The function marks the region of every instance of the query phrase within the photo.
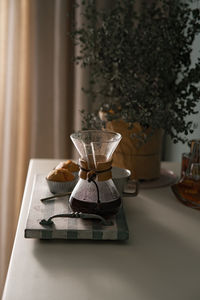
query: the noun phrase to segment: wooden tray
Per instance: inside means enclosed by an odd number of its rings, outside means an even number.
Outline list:
[[[25,238],[48,239],[80,239],[103,240],[127,240],[129,236],[128,228],[123,208],[123,206],[117,215],[110,218],[114,224],[110,226],[104,226],[100,224],[98,220],[86,220],[74,218],[61,218],[55,219],[54,224],[50,226],[43,226],[39,223],[43,218],[47,219],[54,214],[67,213],[71,212],[68,201],[68,196],[62,197],[55,200],[50,200],[43,202],[39,200],[52,195],[45,180],[45,175],[39,174],[35,176],[35,178],[31,197],[31,201],[27,221],[25,231]]]

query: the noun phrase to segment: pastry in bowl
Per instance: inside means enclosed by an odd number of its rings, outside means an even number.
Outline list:
[[[47,179],[51,181],[64,182],[72,181],[76,178],[75,177],[71,172],[66,169],[62,168],[58,169],[57,169],[50,171],[51,172],[47,175]]]
[[[79,167],[77,163],[71,160],[67,160],[66,162],[60,162],[56,168],[54,169],[65,169],[73,173],[73,172],[77,172],[79,171]]]
[[[46,178],[49,188],[52,193],[60,194],[62,193],[71,192],[73,189],[77,182],[78,176],[78,174],[72,174],[69,170],[62,168],[58,168],[60,169],[55,169],[49,172],[49,173]]]

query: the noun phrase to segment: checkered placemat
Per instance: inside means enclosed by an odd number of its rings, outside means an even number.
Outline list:
[[[55,214],[71,213],[68,201],[68,196],[42,202],[39,200],[52,195],[45,180],[45,175],[39,174],[35,176],[35,178],[31,197],[31,201],[27,221],[25,231],[25,238],[50,239],[80,239],[103,240],[127,240],[129,236],[128,228],[123,208],[123,206],[117,215],[111,217],[113,225],[109,226],[104,226],[97,220],[90,220],[74,218],[57,218],[53,220],[53,224],[49,226],[40,224],[41,219],[46,219]]]

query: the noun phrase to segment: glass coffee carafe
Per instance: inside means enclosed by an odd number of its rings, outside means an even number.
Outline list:
[[[112,156],[121,139],[121,135],[118,133],[99,130],[89,130],[87,131],[82,131],[74,133],[70,136],[74,144],[80,155],[79,164],[80,166],[79,179],[69,199],[70,205],[73,211],[87,213],[103,215],[111,215],[117,213],[121,204],[121,200],[120,195],[112,179]]]

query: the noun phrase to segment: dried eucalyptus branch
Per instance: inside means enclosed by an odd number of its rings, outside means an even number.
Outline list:
[[[107,112],[109,120],[115,119],[120,117],[131,126],[137,121],[145,128],[149,127],[153,129],[162,128],[169,134],[174,142],[185,141],[181,134],[187,135],[193,131],[193,123],[186,120],[186,116],[197,113],[196,106],[200,99],[200,89],[198,85],[200,80],[200,56],[195,64],[191,66],[191,57],[192,47],[195,37],[200,33],[200,13],[198,8],[192,8],[189,1],[185,2],[176,0],[157,0],[150,3],[142,2],[140,13],[136,9],[134,0],[121,0],[114,1],[114,6],[108,10],[97,10],[96,1],[83,1],[85,23],[79,28],[74,28],[72,34],[75,44],[80,46],[80,53],[74,60],[85,68],[90,67],[90,83],[89,88],[83,90],[98,103],[98,109]],[[101,125],[97,111],[91,114],[86,114],[83,120],[84,128],[96,128]]]

